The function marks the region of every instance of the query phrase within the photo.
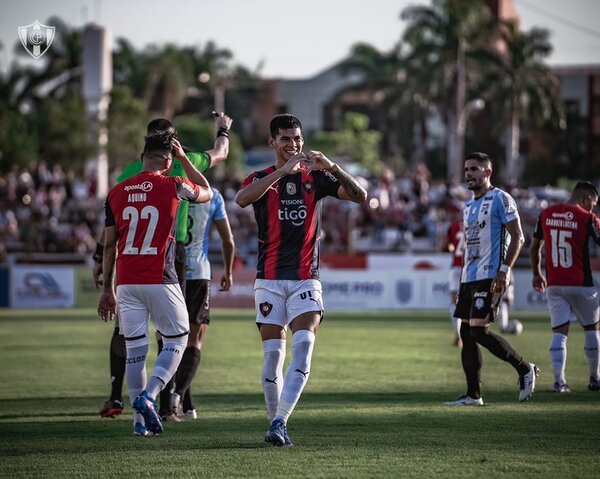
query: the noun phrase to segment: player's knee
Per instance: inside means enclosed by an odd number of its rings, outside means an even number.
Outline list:
[[[485,341],[486,337],[487,335],[488,337],[489,332],[487,327],[479,326],[472,327],[470,329],[471,334],[471,338],[477,342]]]
[[[117,335],[113,335],[110,346],[111,348],[111,352],[117,357],[122,358],[126,357],[126,342],[124,337],[119,334],[115,334]]]
[[[182,355],[185,348],[187,344],[187,335],[175,338],[164,338],[163,349],[168,350],[173,352],[176,354],[180,354]]]
[[[298,330],[292,337],[292,358],[297,368],[302,370],[304,373],[308,374],[308,370],[310,366],[313,348],[314,348],[315,336],[313,332],[309,330]]]
[[[465,321],[461,321],[460,330],[460,336],[463,342],[465,342],[471,340],[471,329],[470,325],[466,322]]]
[[[126,337],[125,338],[124,337],[127,350],[134,348],[142,347],[150,345],[149,344],[149,339],[147,335],[142,336],[144,337],[139,337],[130,339]]]

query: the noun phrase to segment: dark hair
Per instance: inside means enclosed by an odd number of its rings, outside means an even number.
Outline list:
[[[294,116],[286,113],[277,115],[271,120],[270,125],[270,131],[271,137],[275,138],[278,133],[280,129],[287,129],[298,128],[302,131],[302,125],[300,121]]]
[[[176,134],[176,130],[172,122],[166,119],[162,118],[158,118],[149,122],[147,126],[147,135],[154,135],[163,133],[167,133]]]
[[[176,127],[171,123],[173,122],[163,118],[158,118],[149,122],[147,126],[147,134],[148,136],[160,134],[164,133],[168,133],[172,135],[176,139],[178,139]],[[182,148],[185,153],[192,151],[191,149],[182,144]],[[175,156],[175,152],[173,150],[172,154]]]
[[[599,192],[595,185],[588,181],[581,181],[576,184],[573,190],[573,194],[578,194],[585,195],[585,194],[594,196],[599,197]]]
[[[144,146],[143,155],[156,156],[167,156],[172,151],[172,140],[176,137],[174,133],[163,132],[149,135],[145,137],[145,144]]]
[[[474,160],[483,165],[489,168],[493,167],[492,166],[492,162],[491,159],[487,154],[480,152],[474,152],[469,154],[465,157],[465,161],[470,160]]]

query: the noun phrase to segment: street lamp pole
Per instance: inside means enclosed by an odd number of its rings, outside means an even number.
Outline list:
[[[457,162],[461,162],[464,158],[464,144],[467,122],[473,111],[482,111],[485,107],[485,101],[480,98],[476,98],[476,99],[469,101],[465,106],[461,113],[457,123],[457,133],[456,156]]]
[[[214,104],[213,105],[214,111],[220,113],[225,111],[225,95],[226,87],[225,80],[221,78],[217,78],[216,75],[211,78],[211,74],[208,72],[203,72],[198,75],[198,81],[201,83],[208,84],[212,80],[213,100]]]

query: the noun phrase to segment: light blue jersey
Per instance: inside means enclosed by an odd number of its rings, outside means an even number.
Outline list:
[[[208,254],[210,239],[210,232],[212,221],[226,219],[227,217],[224,201],[221,195],[216,189],[212,188],[213,193],[213,197],[210,202],[202,203],[190,203],[188,211],[188,240],[186,244],[186,279],[191,280],[203,279],[207,280],[211,280],[211,269]]]
[[[511,238],[504,225],[515,219],[519,218],[515,201],[509,194],[500,189],[494,187],[479,198],[472,199],[465,204],[463,217],[466,247],[464,255],[464,262],[461,277],[461,283],[477,281],[494,278],[506,253]]]

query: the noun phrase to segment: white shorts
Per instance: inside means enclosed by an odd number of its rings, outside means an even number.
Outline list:
[[[546,293],[547,302],[551,318],[551,327],[555,328],[572,322],[579,321],[582,326],[587,326],[595,324],[599,321],[600,308],[598,290],[593,286],[589,287],[577,286],[548,286]]]
[[[140,339],[148,335],[149,320],[152,320],[155,329],[165,338],[171,338],[185,336],[189,331],[189,320],[184,298],[179,284],[145,284],[143,285],[118,285],[116,295],[121,334],[128,340]]]
[[[322,295],[322,287],[319,280],[272,280],[256,279],[254,287],[255,297],[256,319],[257,323],[278,325],[284,328],[294,319],[305,312],[318,312],[323,313],[324,309]]]
[[[462,268],[460,267],[451,267],[449,274],[449,293],[458,293],[460,285],[461,274]]]

